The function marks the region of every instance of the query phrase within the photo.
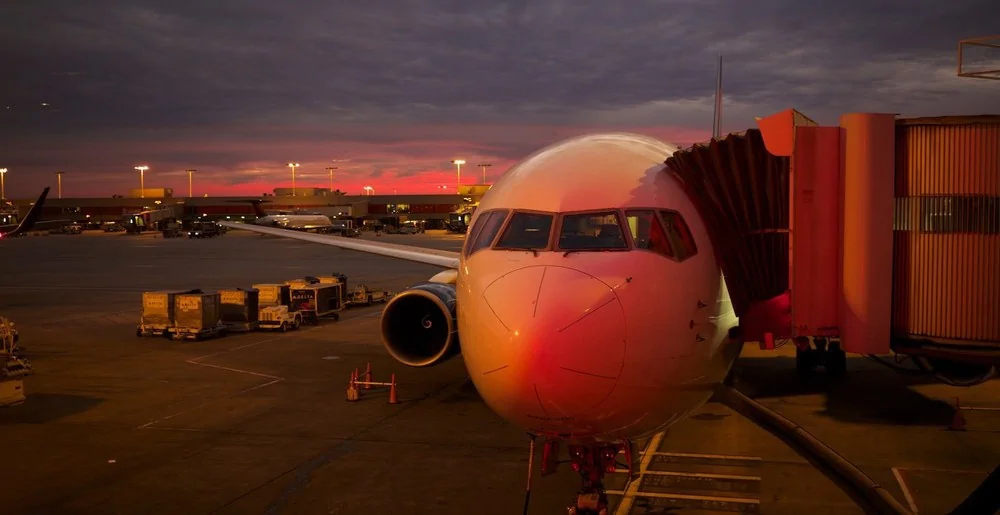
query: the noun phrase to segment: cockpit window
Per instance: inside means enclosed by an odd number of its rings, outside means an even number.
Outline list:
[[[676,259],[682,261],[687,259],[697,253],[697,248],[692,235],[686,223],[681,215],[675,211],[663,210],[660,213],[666,226],[666,232],[671,244],[675,251]]]
[[[621,229],[618,214],[614,211],[563,215],[558,246],[559,250],[595,250],[628,249],[627,244]]]
[[[466,256],[472,255],[479,250],[490,246],[503,224],[508,214],[508,210],[497,210],[482,214],[477,221],[471,237],[471,242],[468,246]]]
[[[508,225],[495,248],[500,249],[512,249],[539,250],[547,248],[553,220],[553,215],[540,213],[515,212],[512,216]]]
[[[626,221],[632,236],[635,248],[647,250],[672,258],[674,257],[674,252],[655,212],[651,210],[631,210],[626,212]]]

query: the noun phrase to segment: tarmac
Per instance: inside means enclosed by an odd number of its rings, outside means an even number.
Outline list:
[[[287,333],[250,333],[197,342],[135,337],[141,291],[243,287],[332,272],[346,273],[349,285],[363,283],[397,292],[440,271],[435,267],[297,241],[232,231],[223,237],[198,240],[97,233],[12,239],[1,242],[0,313],[16,322],[35,374],[26,379],[27,402],[0,410],[0,438],[6,445],[8,478],[0,484],[4,514],[165,513],[521,514],[527,477],[528,438],[485,407],[470,382],[460,358],[426,370],[397,365],[383,350],[379,336],[379,307],[348,309],[339,319]],[[921,514],[947,513],[1000,462],[1000,384],[996,381],[964,390],[904,377],[854,357],[847,377],[835,382],[820,374],[804,383],[797,379],[787,346],[774,353],[747,348],[738,365],[737,388],[805,427],[872,476],[906,506]],[[863,513],[855,493],[779,437],[714,400],[666,432],[642,443],[641,478],[626,486],[623,473],[609,475],[613,514],[697,513],[840,514]],[[530,514],[561,514],[580,484],[567,464],[555,475],[539,478],[536,455]],[[385,389],[363,391],[360,402],[345,401],[349,373],[370,363],[377,382],[396,374],[400,404],[389,404]],[[460,249],[463,236],[431,233],[362,237],[450,250]],[[961,396],[967,421],[965,431],[950,431],[953,397]]]

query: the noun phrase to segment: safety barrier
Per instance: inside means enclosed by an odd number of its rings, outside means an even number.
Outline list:
[[[371,363],[368,362],[362,378],[358,368],[351,372],[348,385],[346,392],[346,397],[347,401],[354,402],[360,400],[362,390],[370,390],[376,387],[389,387],[388,404],[399,404],[395,374],[391,374],[391,378],[389,382],[383,382],[373,381]]]

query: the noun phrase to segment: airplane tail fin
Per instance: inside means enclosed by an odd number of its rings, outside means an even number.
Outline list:
[[[251,200],[250,202],[253,207],[255,214],[258,218],[262,218],[267,216],[266,211],[262,208],[263,201],[259,200]]]
[[[44,203],[50,190],[50,187],[46,187],[16,228],[8,233],[3,234],[4,237],[13,237],[25,232],[31,230],[40,217]]]
[[[715,95],[715,103],[713,117],[713,139],[717,139],[721,137],[721,122],[723,102],[722,79],[722,56],[720,55],[718,59],[718,64],[717,81]]]

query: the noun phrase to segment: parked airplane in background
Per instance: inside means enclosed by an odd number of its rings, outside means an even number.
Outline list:
[[[33,204],[24,218],[17,224],[0,225],[0,239],[14,237],[25,233],[34,228],[52,228],[70,223],[68,220],[56,220],[40,222],[37,220],[41,215],[44,203],[50,189],[46,187],[38,198]]]
[[[308,231],[323,232],[329,231],[333,229],[333,225],[330,217],[320,214],[313,214],[290,212],[283,212],[268,214],[262,207],[263,201],[257,200],[250,201],[258,218],[253,223],[258,225]]]
[[[542,474],[553,468],[558,441],[568,442],[572,460],[584,479],[575,509],[597,512],[607,503],[601,480],[623,450],[630,468],[637,457],[633,441],[671,427],[705,402],[726,376],[741,349],[736,318],[705,224],[679,182],[664,170],[664,162],[678,147],[643,136],[615,133],[577,137],[540,150],[507,172],[485,195],[473,217],[464,248],[458,253],[345,239],[228,222],[227,226],[452,268],[397,295],[386,305],[381,324],[383,344],[394,358],[409,366],[424,367],[441,363],[461,352],[472,380],[487,405],[505,419],[546,440]]]

